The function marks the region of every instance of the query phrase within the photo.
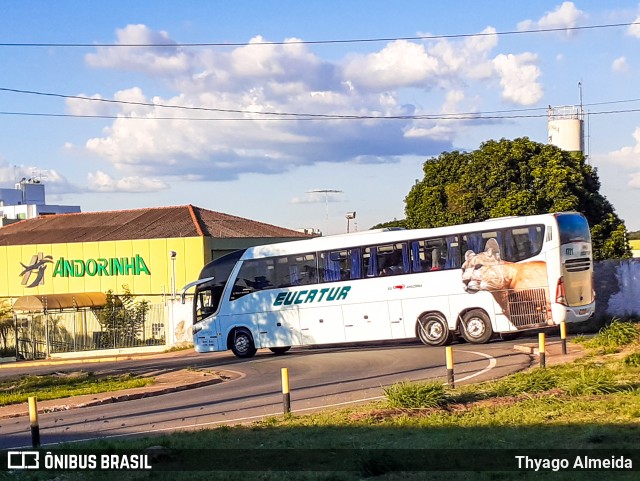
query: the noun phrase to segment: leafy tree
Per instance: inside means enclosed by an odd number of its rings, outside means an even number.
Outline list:
[[[590,223],[595,259],[630,257],[631,252],[626,237],[626,228],[608,200],[599,193],[600,185],[596,169],[586,163],[582,153],[570,153],[552,145],[537,143],[524,137],[513,140],[487,141],[477,150],[470,152],[444,152],[437,158],[428,159],[423,166],[424,178],[413,186],[405,200],[406,224],[409,228],[434,227],[480,221],[490,218],[514,215],[526,215],[575,210],[583,213]]]
[[[394,221],[383,222],[378,224],[371,227],[371,229],[393,228],[406,228],[406,220],[404,219],[399,220],[397,219],[392,220]]]
[[[2,340],[2,348],[0,348],[0,351],[4,352],[8,352],[9,350],[7,346],[8,335],[10,331],[14,330],[14,324],[11,305],[7,301],[0,303],[0,337]]]
[[[106,303],[104,307],[97,312],[97,316],[103,330],[100,347],[115,347],[132,346],[136,344],[141,335],[149,308],[149,302],[145,300],[136,302],[134,296],[127,285],[123,285],[123,294],[119,295],[115,295],[111,289],[106,292]]]

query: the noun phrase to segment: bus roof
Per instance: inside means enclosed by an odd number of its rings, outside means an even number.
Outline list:
[[[247,249],[240,260],[256,258],[286,255],[371,245],[405,241],[405,240],[452,235],[468,232],[484,231],[518,225],[526,225],[539,224],[554,218],[557,214],[552,213],[530,216],[520,216],[491,219],[481,222],[425,229],[380,229],[312,238],[308,239],[256,246]]]

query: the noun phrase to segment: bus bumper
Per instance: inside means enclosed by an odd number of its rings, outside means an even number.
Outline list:
[[[560,304],[553,303],[551,307],[553,312],[553,319],[556,320],[556,325],[563,321],[569,323],[574,323],[583,322],[592,317],[595,311],[595,302],[582,306],[570,307]]]

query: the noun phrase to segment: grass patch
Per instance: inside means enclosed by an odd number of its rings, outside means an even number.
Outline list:
[[[67,375],[24,376],[19,378],[7,379],[0,381],[0,406],[26,402],[29,397],[35,396],[39,401],[63,398],[80,395],[101,393],[146,386],[154,382],[153,378],[145,378],[135,377],[130,374],[111,376],[98,376],[90,372],[81,371]]]
[[[437,407],[447,403],[447,394],[445,386],[442,382],[432,382],[420,383],[400,382],[383,389],[383,391],[391,407],[404,408],[416,408]]]
[[[439,382],[417,383],[398,383],[385,389],[385,399],[365,405],[304,415],[272,416],[250,425],[222,426],[217,428],[152,437],[121,440],[105,440],[81,444],[82,448],[110,452],[121,449],[143,452],[153,447],[168,453],[150,473],[128,473],[127,479],[180,481],[185,480],[260,480],[351,481],[371,479],[378,481],[461,480],[549,480],[636,479],[638,472],[571,470],[557,472],[507,471],[498,468],[493,471],[398,471],[398,460],[380,450],[419,450],[416,455],[455,463],[456,450],[486,450],[487,463],[499,456],[502,450],[521,450],[522,456],[538,452],[540,457],[554,457],[554,451],[570,448],[584,457],[591,450],[636,450],[640,432],[640,353],[637,341],[615,356],[597,354],[572,363],[533,369],[498,380],[452,389]],[[312,459],[315,453],[333,453],[338,458],[346,453],[351,456],[356,470],[336,470],[332,458],[314,471],[293,470],[284,472],[277,466],[270,471],[259,471],[250,464],[263,450],[275,450],[291,459]],[[191,471],[194,466],[187,463],[182,470],[170,471],[173,462],[185,462],[190,452],[198,454],[195,464],[243,455],[247,461],[239,469]],[[65,472],[59,479],[66,481],[87,480],[93,481],[113,479],[113,473],[85,472]],[[10,479],[17,481],[53,479],[51,473],[16,473]],[[80,445],[74,444],[67,447],[76,450]]]
[[[480,389],[487,395],[492,397],[511,396],[523,393],[536,393],[553,389],[559,386],[560,380],[559,370],[551,368],[549,369],[535,369],[531,371],[518,373],[509,376],[505,378],[480,385]]]
[[[586,348],[598,350],[600,353],[607,354],[619,352],[624,347],[632,344],[638,341],[640,337],[640,331],[637,323],[629,321],[622,321],[618,319],[614,319],[611,323],[603,328],[592,338],[587,340],[583,340],[582,343]]]
[[[122,448],[142,453],[153,447],[167,453],[149,473],[127,473],[127,479],[180,481],[185,480],[257,480],[354,481],[372,479],[383,481],[461,480],[563,479],[570,480],[613,479],[635,479],[637,470],[622,478],[616,473],[570,470],[563,473],[508,472],[498,473],[479,470],[463,472],[445,471],[398,471],[397,459],[379,450],[418,450],[415,455],[453,463],[457,451],[460,456],[471,455],[458,450],[486,450],[487,461],[500,455],[501,449],[520,449],[524,455],[554,456],[554,451],[570,447],[585,455],[591,449],[636,449],[640,428],[640,395],[618,392],[601,396],[581,395],[569,399],[561,397],[525,397],[514,402],[478,403],[463,409],[437,408],[428,411],[389,409],[387,402],[302,416],[295,415],[274,417],[248,426],[223,426],[219,428],[146,438],[124,440],[105,440],[82,444],[82,448],[112,453]],[[329,456],[327,463],[310,472],[293,470],[282,472],[277,466],[270,471],[256,471],[254,462],[266,450],[273,450],[275,456],[284,454],[286,463],[301,459],[313,464],[316,455],[351,456],[352,471],[332,469],[340,460]],[[59,479],[69,481],[113,479],[113,473],[85,472],[65,472]],[[201,463],[236,462],[240,455],[245,463],[239,468],[190,471]],[[10,478],[17,481],[53,479],[51,473],[16,473]],[[181,471],[170,471],[174,463],[186,464]],[[266,460],[268,466],[273,466],[274,460]],[[74,443],[67,448],[78,449]],[[189,461],[191,452],[197,456]]]
[[[640,352],[636,352],[628,355],[624,358],[624,362],[626,366],[635,367],[640,367]]]

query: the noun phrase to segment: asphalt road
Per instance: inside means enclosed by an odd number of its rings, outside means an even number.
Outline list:
[[[197,367],[231,371],[241,374],[238,379],[210,386],[143,399],[43,414],[39,416],[40,433],[42,445],[93,439],[149,435],[181,430],[200,429],[219,425],[248,423],[264,417],[282,414],[281,367],[288,367],[290,378],[292,413],[302,414],[329,407],[345,405],[381,397],[383,387],[402,380],[446,379],[445,349],[405,343],[393,345],[312,349],[294,349],[284,356],[276,356],[266,351],[249,360],[238,360],[230,353],[197,354],[185,350],[184,356],[103,363],[91,366],[83,365],[44,366],[30,369],[31,373],[84,369],[140,373],[158,370]],[[454,345],[455,379],[457,384],[499,377],[526,368],[530,362],[529,356],[513,350],[513,342],[497,342],[484,345]],[[31,438],[28,417],[0,419],[0,449],[31,447]],[[1,377],[15,374],[14,368],[0,370]]]

